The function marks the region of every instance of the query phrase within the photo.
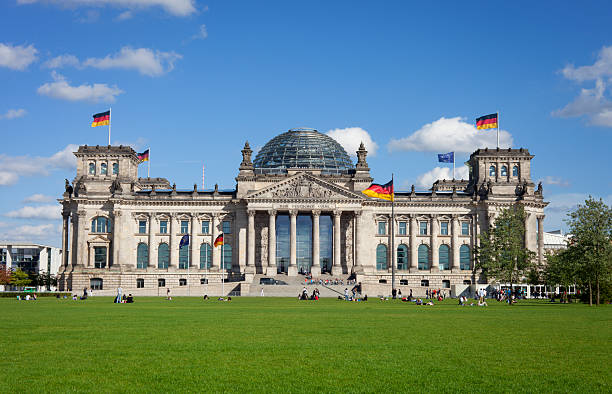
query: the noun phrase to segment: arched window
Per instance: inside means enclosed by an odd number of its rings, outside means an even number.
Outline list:
[[[106,233],[110,232],[110,222],[108,218],[99,216],[93,219],[92,222],[91,232],[100,233]]]
[[[507,166],[503,165],[501,169],[501,176],[507,176]]]
[[[496,169],[495,166],[490,166],[489,171],[489,176],[490,176],[494,177],[496,173]]]
[[[189,259],[190,255],[189,251],[189,247],[190,246],[186,245],[180,248],[179,249],[179,269],[187,269],[189,264]]]
[[[222,263],[223,267],[227,270],[231,270],[232,268],[232,249],[231,245],[225,244],[223,245],[222,246],[223,252],[221,258],[222,256]]]
[[[161,243],[158,248],[158,268],[163,269],[164,269],[168,268],[169,262],[169,249],[168,244],[164,243]]]
[[[460,269],[463,270],[470,270],[470,247],[467,245],[462,245],[460,248]]]
[[[518,177],[518,166],[513,166],[512,172],[512,176],[514,177]]]
[[[107,165],[106,163],[102,163],[101,166],[101,175],[107,175]]]
[[[119,164],[117,163],[113,163],[112,167],[112,171],[113,175],[117,175],[119,172]]]
[[[89,163],[89,174],[91,175],[95,175],[96,171],[96,168],[95,163]]]
[[[420,244],[418,250],[418,269],[422,270],[426,270],[429,269],[429,247],[424,244]]]
[[[379,270],[386,270],[387,268],[387,246],[383,244],[379,244],[376,248],[376,269]]]
[[[397,249],[397,269],[400,270],[407,270],[408,268],[408,248],[405,244],[400,244]]]
[[[149,256],[148,255],[148,245],[144,243],[139,243],[137,249],[137,268],[141,268],[142,269],[147,268]]]
[[[212,256],[212,249],[209,243],[202,243],[200,249],[200,269],[206,269],[211,267]]]
[[[449,260],[449,252],[450,250],[448,245],[440,245],[439,250],[439,269],[442,270],[446,270],[450,269]]]

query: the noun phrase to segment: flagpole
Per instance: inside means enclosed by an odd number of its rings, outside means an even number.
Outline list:
[[[393,191],[391,195],[392,206],[391,229],[391,252],[392,284],[392,293],[395,289],[395,261],[394,226],[394,176],[392,173],[392,179],[391,184],[392,182]]]
[[[222,231],[222,238],[223,242],[221,246],[221,270],[222,288],[221,297],[225,296],[224,295],[224,281],[223,272],[225,268],[224,265],[224,256],[223,249],[225,241],[224,236]]]
[[[455,180],[455,156],[453,151],[453,180]]]
[[[191,242],[189,242],[189,248],[188,252],[189,254],[187,266],[187,282],[188,298],[190,295],[190,284],[191,286],[190,277],[190,270],[189,270],[191,263],[191,259],[192,255],[191,250]]]
[[[108,139],[108,144],[110,147],[111,143],[111,124],[112,120],[111,113],[112,108],[109,107],[109,116]]]
[[[147,178],[150,178],[150,168],[151,156],[150,147],[148,148],[149,154],[148,163]]]
[[[497,141],[497,148],[499,148],[499,111],[497,111]]]

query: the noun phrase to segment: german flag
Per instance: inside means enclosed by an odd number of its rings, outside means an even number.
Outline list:
[[[498,126],[498,114],[496,113],[497,114],[492,114],[480,117],[476,119],[476,123],[477,129],[484,129],[497,128]]]
[[[148,149],[141,153],[137,153],[137,156],[140,164],[141,163],[147,161],[149,161],[149,149]]]
[[[110,124],[110,110],[105,112],[93,115],[93,121],[91,127],[94,127],[108,125]]]
[[[224,243],[224,237],[223,233],[222,233],[218,235],[214,242],[214,247],[225,244]]]
[[[393,180],[383,185],[373,183],[366,189],[362,193],[370,197],[378,198],[390,201],[393,201],[394,197],[394,193]]]

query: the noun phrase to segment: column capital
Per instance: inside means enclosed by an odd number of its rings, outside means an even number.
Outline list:
[[[298,210],[294,209],[290,210],[289,211],[289,215],[293,217],[297,216],[299,212]]]
[[[354,213],[355,217],[359,217],[361,216],[363,212],[359,210],[360,211],[354,211]]]
[[[435,220],[437,219],[439,215],[434,213],[433,213],[429,215],[430,217],[430,219]]]
[[[257,211],[253,209],[249,209],[248,211],[247,209],[247,213],[249,217],[254,217],[256,215]]]
[[[454,212],[451,216],[453,220],[454,219],[455,220],[459,218],[459,214],[455,213]]]
[[[277,212],[277,210],[275,209],[268,209],[267,212],[270,216],[276,216]]]
[[[415,213],[412,213],[408,214],[408,215],[410,219],[415,219],[417,218],[417,214]]]
[[[537,220],[539,221],[544,220],[544,219],[546,215],[542,214],[538,214],[537,216]]]
[[[320,210],[312,210],[311,212],[314,217],[316,217],[320,216],[321,212]]]
[[[332,211],[334,216],[334,217],[339,216],[341,216],[342,212],[342,211],[337,209]]]

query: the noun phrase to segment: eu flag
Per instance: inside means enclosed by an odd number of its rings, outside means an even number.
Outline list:
[[[444,163],[453,163],[454,161],[454,152],[451,152],[443,154],[438,154],[438,161]]]
[[[184,234],[180,241],[179,245],[179,249],[185,246],[189,245],[189,236],[187,233],[185,236]]]

